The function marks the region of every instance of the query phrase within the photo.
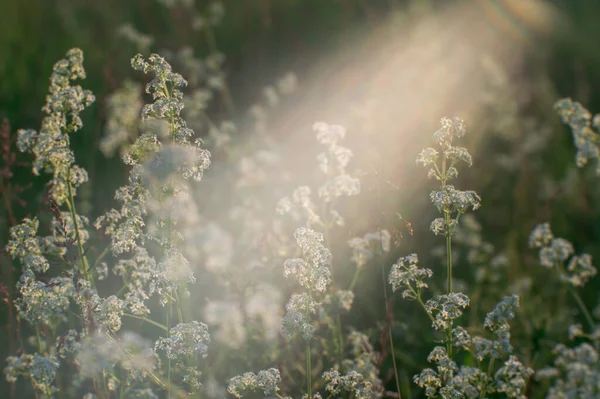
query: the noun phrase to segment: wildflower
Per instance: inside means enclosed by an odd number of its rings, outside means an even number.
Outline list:
[[[22,152],[31,152],[34,156],[33,171],[36,175],[43,171],[53,175],[50,193],[52,198],[59,206],[65,203],[69,198],[68,186],[73,196],[77,187],[87,181],[87,173],[82,169],[74,165],[74,155],[69,146],[70,140],[68,135],[81,129],[83,125],[79,113],[92,104],[96,100],[91,92],[83,89],[79,86],[71,86],[69,81],[77,79],[84,79],[86,75],[83,66],[83,52],[78,49],[71,49],[66,54],[65,58],[55,63],[50,80],[49,93],[46,98],[46,102],[42,109],[46,115],[43,119],[40,131],[26,130],[19,131],[18,146]]]
[[[11,239],[5,247],[7,252],[15,259],[19,259],[24,266],[28,269],[36,272],[45,273],[49,267],[49,263],[42,253],[40,240],[37,236],[39,226],[39,222],[37,218],[31,219],[25,218],[21,224],[14,226],[10,228],[10,235]]]
[[[434,318],[433,327],[438,330],[445,330],[452,326],[454,320],[462,316],[462,312],[469,304],[469,298],[465,295],[461,293],[451,293],[447,295],[441,295],[433,299],[428,300],[425,304],[428,313],[430,313]]]
[[[578,167],[584,167],[590,160],[595,160],[596,164],[596,173],[600,173],[600,148],[598,143],[599,135],[596,130],[600,127],[598,123],[598,114],[592,118],[592,114],[581,104],[570,99],[566,98],[560,100],[555,103],[554,107],[564,123],[568,124],[572,132],[574,144],[577,149],[576,158],[576,163]]]
[[[329,268],[331,263],[331,252],[320,243],[323,241],[323,235],[307,228],[298,228],[294,234],[296,240],[302,251],[303,259],[289,259],[284,262],[285,276],[294,275],[297,279],[301,286],[318,291],[323,292],[331,281],[331,272]]]
[[[169,331],[168,337],[160,337],[155,345],[155,350],[160,350],[164,351],[169,359],[177,359],[186,356],[194,356],[198,355],[205,356],[207,351],[207,346],[211,341],[206,324],[197,321],[193,321],[188,323],[179,323]]]
[[[350,371],[342,376],[338,370],[334,369],[323,373],[323,377],[327,384],[324,388],[332,394],[338,394],[341,392],[350,392],[354,394],[357,399],[370,399],[374,393],[373,388],[371,383],[365,380],[364,376],[356,371]]]
[[[18,376],[25,376],[31,379],[33,385],[36,390],[49,397],[53,396],[57,389],[54,385],[54,383],[59,365],[58,361],[53,357],[48,358],[37,354],[35,355],[25,354],[18,357],[10,356],[7,359],[8,365],[4,370],[5,375],[8,382],[12,383],[16,382]]]
[[[547,246],[554,237],[550,227],[550,223],[544,223],[538,225],[534,228],[530,234],[529,239],[529,244],[531,248],[539,248]]]
[[[278,384],[281,382],[280,371],[274,368],[260,371],[258,374],[247,372],[240,376],[236,376],[230,379],[227,391],[231,394],[238,398],[242,398],[243,394],[248,391],[263,391],[265,396],[268,396],[272,394],[276,394],[279,390]]]
[[[310,314],[316,314],[318,303],[306,293],[292,295],[286,307],[286,313],[282,320],[281,334],[289,341],[291,341],[295,334],[299,334],[306,340],[310,340],[317,329],[311,324]]]
[[[533,370],[521,364],[515,356],[511,356],[495,374],[495,382],[497,386],[497,391],[504,394],[509,398],[525,399],[526,397],[524,393],[529,377],[533,374]]]
[[[412,254],[407,256],[399,258],[397,262],[393,265],[388,278],[389,283],[391,284],[394,292],[402,288],[407,288],[402,294],[403,298],[414,299],[420,296],[421,289],[429,287],[424,280],[431,277],[434,273],[429,269],[422,269],[418,267],[418,258],[416,254]]]

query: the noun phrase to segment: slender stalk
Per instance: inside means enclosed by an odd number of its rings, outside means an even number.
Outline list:
[[[488,367],[487,376],[484,386],[481,392],[480,393],[480,399],[486,398],[485,397],[485,393],[493,372],[493,368],[495,359],[492,358],[489,363]]]
[[[348,289],[350,291],[352,291],[356,284],[360,273],[360,267],[357,266],[352,280],[350,285]]]
[[[379,251],[380,265],[382,280],[384,296],[386,319],[390,313],[388,296],[386,275],[385,270],[383,253],[382,232],[381,227],[382,223],[381,218],[382,213],[380,173],[376,171],[377,179],[377,183],[376,187],[379,216],[377,225],[377,229],[379,234]],[[388,334],[390,342],[391,355],[392,359],[395,379],[395,381],[399,399],[402,399],[399,376],[395,357],[395,353],[392,330],[392,319],[387,320],[388,328]]]
[[[128,317],[146,322],[164,330],[168,332],[169,330],[166,326],[162,324],[148,318],[141,316],[140,316],[129,314],[124,313],[123,316],[127,316]]]
[[[94,270],[98,265],[101,261],[106,255],[110,249],[110,245],[108,245],[98,257],[95,261],[91,268],[91,270]]]
[[[338,313],[334,322],[334,325],[332,329],[333,339],[336,344],[338,357],[340,364],[343,359],[344,346],[344,342],[342,334],[342,326],[341,321],[340,314]],[[329,229],[331,225],[330,220],[325,223],[321,223],[324,229],[324,238],[326,248],[331,248],[330,243],[329,233]],[[331,278],[335,283],[334,264],[332,259],[331,268]],[[329,214],[328,209],[327,203],[323,203],[323,215]],[[356,273],[351,287],[353,287],[356,282],[357,277]]]
[[[308,398],[312,398],[312,379],[311,358],[310,341],[308,338],[306,341],[306,362],[307,372],[306,370],[307,376],[306,380],[307,382],[307,390]]]
[[[451,294],[453,289],[452,284],[452,245],[450,225],[450,215],[448,211],[445,211],[446,227],[446,247],[447,269],[447,293]],[[452,352],[452,326],[451,324],[445,332],[446,338],[446,346],[448,355],[451,360],[453,355]]]
[[[566,283],[569,291],[573,297],[578,306],[580,310],[583,314],[592,332],[595,328],[595,324],[593,319],[589,311],[580,296],[572,285],[568,283]],[[554,262],[562,274],[566,274],[566,271],[562,263],[558,262]]]
[[[451,233],[452,232],[448,231],[446,237],[446,243],[447,265],[447,293],[449,294],[453,292],[452,281],[452,253]],[[447,219],[447,223],[450,223],[449,216]]]
[[[421,298],[420,293],[417,297],[417,300],[429,318],[432,322],[432,323],[436,321],[429,311],[427,311],[427,309],[424,303]]]
[[[229,87],[226,82],[223,82],[223,85],[221,89],[221,93],[223,97],[223,101],[226,108],[231,116],[235,111],[235,105]],[[210,51],[214,53],[218,52],[218,48],[215,36],[211,26],[208,23],[205,28],[206,38]]]
[[[40,355],[43,355],[43,346],[41,340],[39,329],[36,325],[36,327],[35,329],[37,342],[39,353],[40,351]]]
[[[306,378],[308,399],[312,399],[312,377],[311,358],[310,339],[306,339]],[[307,321],[310,320],[310,300],[312,295],[312,291],[313,290],[309,289],[309,293],[307,299],[306,313],[306,317]]]
[[[77,243],[79,254],[82,264],[82,272],[85,278],[89,280],[93,283],[93,279],[90,279],[89,276],[86,276],[89,269],[89,265],[86,257],[84,251],[80,233],[77,219],[77,215],[71,181],[71,169],[70,166],[67,170],[67,180],[68,196],[69,196],[67,204],[70,211],[72,215],[76,236]]]
[[[171,395],[171,360],[168,356],[167,363],[167,399],[170,399]],[[171,305],[169,302],[169,307],[167,311],[166,320],[167,334],[167,338],[170,338],[170,321]]]
[[[162,388],[166,388],[168,387],[170,389],[171,384],[166,385],[161,379],[152,372],[147,370],[148,374],[155,384]],[[130,360],[134,359],[130,352],[125,348],[121,348],[127,356],[128,356]],[[105,336],[111,341],[115,343],[117,343],[117,341],[114,337],[107,333],[105,333]]]
[[[592,332],[595,328],[595,324],[591,315],[589,311],[583,302],[580,296],[574,288],[569,284],[567,284],[570,291],[578,306],[586,319],[587,322]]]
[[[401,395],[400,384],[398,375],[398,371],[395,356],[395,352],[392,331],[391,320],[387,320],[388,328],[388,335],[390,340],[390,344],[391,354],[397,390],[400,399],[401,399]],[[390,314],[389,309],[388,297],[387,290],[387,284],[385,276],[385,272],[383,262],[381,262],[381,269],[383,282],[384,292],[384,299],[385,303],[386,317]],[[422,302],[419,297],[419,301]]]
[[[342,333],[341,322],[340,314],[338,313],[336,317],[337,324],[338,328],[337,331],[337,338],[339,342],[339,346],[338,361],[341,363],[343,359],[344,355],[344,342]]]

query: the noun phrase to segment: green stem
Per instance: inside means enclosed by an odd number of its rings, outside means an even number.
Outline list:
[[[40,351],[40,355],[43,355],[43,348],[39,331],[39,329],[36,325],[35,329],[37,342],[39,353]]]
[[[383,210],[382,211],[381,178],[381,172],[376,172],[377,180],[376,190],[377,196],[377,203],[380,216],[377,224],[377,228],[379,235],[379,257],[383,288],[385,307],[385,314],[388,326],[388,334],[390,342],[391,355],[392,359],[395,379],[396,386],[399,399],[401,399],[402,395],[400,387],[400,383],[398,370],[396,362],[395,353],[392,330],[392,319],[387,319],[390,314],[387,286],[387,282],[384,263],[382,233],[381,225],[382,225],[381,217]]]
[[[445,212],[446,222],[446,242],[447,264],[447,293],[451,294],[453,289],[452,284],[452,253],[450,224],[450,216],[448,212]],[[446,338],[446,345],[449,358],[452,359],[453,354],[452,345],[452,326],[451,324],[445,332]]]
[[[176,309],[177,311],[179,324],[184,322],[184,319],[182,311],[180,298],[178,292],[178,290],[175,290]]]
[[[428,311],[424,303],[421,298],[420,294],[417,294],[415,293],[417,300],[429,318],[434,324],[435,320],[431,313]],[[414,293],[414,290],[413,291]]]
[[[110,249],[110,245],[106,247],[96,260],[91,268],[91,270],[95,270],[95,269],[97,266],[106,255]]]
[[[352,280],[350,285],[348,289],[350,291],[352,291],[356,284],[360,273],[360,267],[357,266]]]
[[[492,373],[495,359],[492,358],[488,366],[487,377],[483,388],[481,392],[480,393],[480,399],[484,399],[485,397],[485,393],[487,389],[487,387],[491,378]]]
[[[583,314],[592,332],[595,328],[595,324],[593,319],[590,313],[580,296],[572,285],[567,282],[566,284],[569,291],[575,300],[579,308]],[[555,263],[560,273],[566,275],[567,273],[562,263],[556,261]]]
[[[148,374],[155,384],[162,388],[166,388],[167,386],[160,378],[150,371],[148,371]],[[127,356],[128,356],[130,360],[134,359],[130,352],[125,348],[121,348]],[[107,333],[105,333],[105,335],[108,339],[114,343],[117,343],[117,340]],[[169,390],[171,385],[169,381],[168,388],[169,388]]]
[[[306,340],[306,378],[308,399],[312,399],[312,376],[311,359],[310,338]],[[312,290],[310,288],[307,298],[306,313],[306,317],[307,323],[310,319],[310,301],[312,294]]]
[[[171,361],[170,357],[168,357],[167,362],[167,384],[168,382],[167,391],[167,399],[170,399],[171,395]],[[167,334],[167,338],[170,338],[170,319],[171,307],[171,303],[169,303],[169,307],[167,311],[166,320]]]
[[[166,326],[153,320],[147,318],[143,316],[139,316],[130,314],[123,314],[123,316],[127,316],[128,317],[146,322],[162,329],[168,332],[169,330]]]
[[[307,372],[306,370],[307,380],[306,378],[307,383],[307,387],[308,399],[312,399],[312,379],[311,358],[310,341],[308,338],[306,341],[306,364]]]
[[[595,324],[592,317],[584,303],[579,295],[575,289],[569,283],[568,285],[569,291],[570,291],[576,302],[581,311],[584,315],[589,326],[592,331],[595,329]]]
[[[85,278],[93,284],[94,284],[94,280],[86,275],[89,269],[89,265],[86,257],[84,251],[80,233],[77,219],[77,215],[71,181],[71,170],[70,166],[67,170],[67,179],[68,196],[69,196],[67,204],[70,211],[72,215],[76,236],[77,244],[79,253],[82,263],[82,269],[81,271]]]
[[[400,399],[401,399],[401,393],[397,367],[395,356],[395,352],[392,331],[391,320],[387,320],[388,328],[388,334],[390,341],[390,346],[394,372],[396,385],[398,394]],[[386,315],[386,319],[389,314],[389,307],[387,289],[387,284],[385,276],[384,264],[381,261],[381,270],[383,286]],[[422,302],[419,297],[419,301]]]
[[[341,322],[340,314],[338,312],[337,317],[337,327],[338,325],[337,332],[337,338],[339,342],[339,348],[338,361],[341,363],[343,359],[344,355],[344,342],[342,333]]]
[[[221,94],[223,95],[223,101],[230,115],[232,115],[235,111],[235,107],[231,93],[229,87],[224,80],[221,90]],[[210,24],[207,24],[206,29],[205,27],[206,38],[210,51],[214,53],[218,52],[218,48],[215,36]]]
[[[452,285],[452,258],[451,237],[449,227],[446,236],[446,241],[447,263],[447,292],[448,294],[452,293],[453,288]],[[447,223],[449,223],[451,219],[447,218]]]

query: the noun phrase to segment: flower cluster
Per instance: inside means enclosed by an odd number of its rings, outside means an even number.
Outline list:
[[[433,272],[429,269],[422,269],[418,267],[418,258],[417,254],[412,254],[407,256],[399,258],[397,262],[392,267],[389,274],[388,281],[392,286],[394,292],[402,288],[406,288],[402,293],[402,297],[410,300],[420,298],[422,289],[428,287],[427,283],[424,280],[433,276]]]
[[[227,390],[231,394],[238,398],[242,398],[245,392],[252,391],[263,391],[265,396],[276,394],[279,390],[278,386],[281,382],[279,370],[272,368],[267,370],[263,370],[256,374],[248,372],[240,376],[236,376],[230,379]]]
[[[323,292],[331,282],[331,275],[330,266],[332,257],[331,253],[322,243],[323,239],[323,235],[312,230],[303,227],[296,230],[294,236],[302,252],[303,258],[289,259],[284,262],[285,276],[294,275],[301,286],[309,290]]]
[[[356,399],[371,399],[374,394],[373,385],[368,381],[366,381],[363,375],[356,371],[350,371],[343,375],[339,373],[339,371],[334,369],[323,373],[323,378],[327,383],[325,389],[332,394],[336,395],[342,392],[349,392],[355,395]]]
[[[560,116],[563,122],[569,126],[572,132],[574,144],[577,150],[576,159],[576,163],[578,167],[583,167],[591,160],[595,160],[596,164],[596,173],[600,173],[600,135],[597,131],[600,127],[600,115],[593,115],[583,105],[568,98],[564,98],[556,102],[554,107]]]
[[[281,334],[290,342],[296,334],[300,334],[305,340],[310,340],[317,328],[312,323],[310,316],[316,313],[319,305],[308,293],[304,293],[300,294],[295,294],[291,296],[286,306],[286,313],[282,320]]]
[[[597,269],[592,263],[592,257],[588,254],[574,255],[574,247],[570,242],[562,238],[555,238],[548,223],[544,223],[535,227],[530,234],[529,241],[530,247],[535,248],[540,248],[539,253],[539,261],[542,266],[555,269],[559,273],[560,279],[575,287],[580,287],[584,285],[597,274]]]
[[[430,198],[442,216],[434,220],[431,225],[431,229],[435,234],[452,235],[460,217],[469,209],[475,210],[479,208],[481,200],[475,191],[462,191],[447,183],[458,176],[457,163],[462,162],[472,165],[472,159],[466,148],[453,146],[452,141],[466,135],[466,129],[463,121],[457,118],[451,119],[442,117],[440,129],[434,133],[434,138],[440,149],[426,148],[418,155],[417,162],[426,166],[431,166],[427,177],[434,178],[440,182],[440,190],[431,191]],[[439,159],[441,154],[441,162]]]
[[[70,141],[69,134],[80,130],[84,124],[78,114],[92,104],[95,98],[90,91],[82,89],[79,85],[71,86],[69,81],[77,79],[84,79],[86,75],[83,66],[83,52],[77,48],[67,51],[66,58],[59,61],[54,65],[50,81],[49,93],[46,98],[46,103],[42,109],[46,114],[42,121],[42,126],[39,132],[31,130],[19,130],[18,146],[21,151],[30,152],[35,156],[33,172],[37,174],[44,171],[53,175],[51,190],[52,198],[59,206],[68,201],[69,190],[73,191],[83,183],[87,181],[87,172],[74,164],[74,154],[69,147]]]
[[[464,397],[473,398],[496,394],[503,394],[508,397],[522,399],[526,397],[524,393],[530,376],[533,374],[533,370],[525,366],[514,356],[509,356],[505,362],[492,375],[494,361],[503,359],[512,352],[512,347],[509,342],[509,326],[508,321],[514,318],[515,309],[518,305],[518,297],[513,295],[500,302],[495,309],[486,316],[484,326],[492,332],[495,338],[491,340],[480,337],[471,337],[467,331],[460,327],[452,329],[453,346],[471,352],[477,359],[480,367],[460,366],[451,358],[446,348],[438,346],[433,349],[428,358],[428,362],[435,364],[436,368],[427,368],[413,378],[415,383],[425,389],[426,397]],[[491,368],[486,372],[480,365],[487,359]]]
[[[164,351],[168,359],[179,359],[188,356],[205,356],[207,351],[207,346],[211,341],[206,324],[197,321],[193,321],[188,323],[181,323],[172,328],[169,332],[168,337],[162,337],[155,343],[155,350],[159,350]]]
[[[563,344],[558,344],[553,351],[556,356],[553,367],[538,370],[536,378],[540,380],[549,379],[553,379],[553,384],[548,393],[547,398],[552,399],[576,397],[587,398],[591,398],[595,397],[600,393],[598,385],[600,378],[600,369],[598,365],[600,361],[600,353],[598,349],[599,340],[597,335],[592,344],[585,342],[574,347],[570,348]]]
[[[322,122],[318,122],[314,124],[313,128],[317,133],[317,140],[328,147],[326,152],[321,153],[317,157],[321,170],[329,178],[319,189],[319,197],[326,202],[330,202],[341,196],[350,196],[360,194],[360,181],[347,173],[346,168],[353,154],[351,150],[338,144],[345,136],[346,132],[344,127],[337,125],[332,125]]]

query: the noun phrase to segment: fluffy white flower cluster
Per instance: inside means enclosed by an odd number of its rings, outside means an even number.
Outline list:
[[[392,267],[389,274],[388,281],[392,286],[394,292],[405,287],[407,289],[402,293],[402,297],[410,300],[420,298],[422,289],[428,287],[428,286],[424,279],[433,277],[433,273],[429,268],[422,269],[418,267],[418,257],[416,253],[400,258]]]
[[[17,145],[22,152],[30,152],[35,156],[33,170],[36,175],[43,171],[54,175],[50,185],[51,197],[59,206],[67,202],[74,194],[76,188],[87,181],[87,171],[74,164],[75,158],[70,146],[69,135],[81,129],[83,125],[79,113],[94,102],[95,98],[89,90],[84,90],[79,85],[71,87],[70,80],[84,79],[86,75],[83,66],[83,52],[77,48],[67,51],[66,58],[59,61],[54,65],[50,81],[49,93],[46,98],[46,103],[42,109],[46,115],[43,119],[40,131],[28,130],[20,130]]]
[[[529,241],[530,247],[535,248],[540,248],[539,253],[539,261],[542,266],[556,270],[559,274],[560,279],[575,287],[580,287],[584,285],[597,274],[597,269],[592,263],[592,257],[588,254],[574,255],[574,247],[570,242],[562,238],[555,238],[553,234],[549,223],[543,223],[535,227],[530,234]]]
[[[448,184],[449,181],[455,179],[458,175],[457,163],[462,162],[472,165],[472,159],[467,149],[463,147],[457,147],[452,145],[453,140],[460,138],[466,134],[466,129],[463,121],[458,118],[442,118],[440,129],[434,133],[434,138],[440,148],[441,152],[433,148],[427,148],[421,151],[416,162],[431,167],[428,173],[428,178],[434,178],[440,182],[440,189],[431,192],[430,199],[443,217],[433,220],[430,228],[435,234],[450,235],[454,233],[460,217],[470,209],[475,210],[479,208],[481,200],[475,191],[464,191],[458,190],[452,185]],[[440,153],[442,158],[439,162]]]
[[[597,132],[600,128],[600,115],[597,114],[593,116],[583,105],[568,98],[564,98],[556,102],[554,106],[564,123],[570,127],[573,135],[573,140],[574,144],[577,149],[576,160],[577,167],[583,167],[591,160],[595,161],[596,165],[596,173],[600,174],[600,134]]]
[[[276,394],[280,390],[278,386],[281,381],[280,371],[274,368],[260,371],[257,375],[251,372],[244,373],[243,375],[231,378],[227,389],[229,393],[238,398],[242,398],[244,394],[249,391],[263,391],[265,396]]]

